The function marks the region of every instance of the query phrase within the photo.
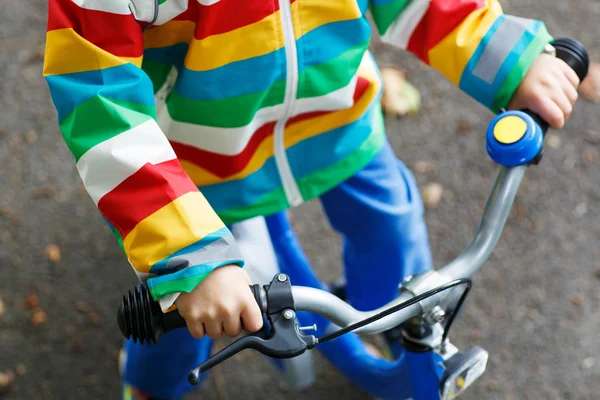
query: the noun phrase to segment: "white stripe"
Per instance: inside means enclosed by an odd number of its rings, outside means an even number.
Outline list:
[[[131,2],[128,0],[70,0],[74,3],[80,7],[89,10],[101,11],[106,12],[117,14],[132,14],[129,7]]]
[[[430,4],[430,0],[412,0],[410,4],[403,10],[398,18],[390,25],[382,38],[382,41],[406,50],[409,41],[414,31],[421,20],[428,10]]]
[[[199,3],[205,6],[209,6],[217,3],[221,0],[198,0]]]
[[[184,144],[212,152],[225,155],[235,155],[244,150],[251,139],[255,131],[268,122],[276,121],[283,117],[282,111],[283,105],[262,108],[256,114],[253,120],[246,126],[231,128],[213,127],[175,121],[170,117],[164,100],[165,96],[156,96],[157,112],[157,118],[159,126],[169,139]],[[292,116],[315,111],[333,111],[347,108],[353,106],[353,96],[358,76],[356,75],[347,86],[325,95],[311,98],[305,98],[296,100]]]
[[[175,121],[171,118],[167,109],[166,104],[157,105],[157,119],[160,127],[171,140],[213,152],[226,155],[235,155],[240,153],[246,146],[252,137],[253,133],[264,124],[270,122],[277,120],[281,115],[282,105],[262,108],[255,115],[254,119],[246,126],[231,128],[213,127]]]
[[[116,187],[127,178],[136,172],[147,163],[155,164],[177,158],[167,139],[153,119],[146,122],[103,142],[93,147],[80,158],[77,164],[78,171],[89,194],[97,205],[101,198]]]
[[[161,25],[171,20],[188,9],[188,0],[168,0],[164,3],[160,4],[158,16],[156,22],[155,20],[155,25]]]
[[[355,103],[353,98],[358,78],[358,72],[351,80],[348,85],[327,94],[321,96],[297,99],[294,105],[293,116],[305,113],[317,111],[334,111],[349,108]]]

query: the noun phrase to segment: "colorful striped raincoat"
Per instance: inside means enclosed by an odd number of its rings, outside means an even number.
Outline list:
[[[374,59],[368,50],[372,27],[366,15],[369,10],[383,41],[409,51],[492,111],[505,107],[531,64],[552,39],[541,22],[505,15],[497,0],[49,0],[49,15],[44,72],[58,115],[59,126],[87,191],[114,232],[130,264],[166,310],[180,292],[189,292],[217,266],[243,263],[226,224],[282,210],[319,196],[365,167],[381,148],[385,135],[378,103],[382,85]]]

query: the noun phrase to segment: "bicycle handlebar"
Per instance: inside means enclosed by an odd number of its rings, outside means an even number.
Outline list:
[[[291,309],[319,314],[339,326],[344,327],[373,316],[387,309],[454,280],[471,276],[488,258],[498,241],[526,170],[527,164],[514,167],[500,166],[499,171],[473,240],[455,260],[437,270],[428,272],[403,283],[400,296],[380,309],[367,312],[359,311],[329,292],[307,287],[291,286]],[[162,314],[159,304],[152,299],[147,289],[143,285],[139,291],[129,292],[128,297],[124,296],[118,311],[118,322],[121,331],[126,338],[132,337],[134,341],[156,342],[165,332],[185,326],[185,321],[177,311]],[[359,329],[355,332],[367,334],[380,333],[399,325],[410,318],[431,309],[442,301],[446,293],[438,293]],[[557,56],[568,64],[577,74],[581,81],[586,77],[589,65],[589,60],[586,49],[578,42],[564,37],[553,41]],[[269,311],[270,304],[266,301],[270,286],[278,282],[274,279],[272,283],[263,287],[257,285],[251,286],[254,296],[264,313],[279,317],[283,308]],[[523,110],[537,122],[545,135],[548,125],[536,114],[528,110]],[[539,158],[532,161],[537,164]]]

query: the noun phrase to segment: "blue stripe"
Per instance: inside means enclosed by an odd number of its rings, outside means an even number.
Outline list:
[[[281,182],[274,158],[271,156],[259,170],[249,175],[241,180],[236,180],[205,186],[199,188],[213,209],[217,212],[246,205],[255,203],[263,196],[281,187]]]
[[[288,159],[295,178],[299,179],[334,164],[347,156],[359,147],[371,132],[373,123],[372,119],[376,115],[373,107],[360,119],[347,125],[302,141],[287,150]],[[261,198],[275,190],[281,188],[281,181],[274,158],[270,157],[265,163],[262,168],[241,180],[237,180],[200,187],[199,189],[216,212],[242,207],[258,202]],[[319,152],[314,149],[326,149],[326,151]]]
[[[186,98],[196,100],[211,100],[234,97],[247,94],[263,92],[269,89],[275,81],[286,79],[285,54],[283,48],[265,55],[231,63],[215,69],[206,71],[195,71],[184,68],[180,75],[175,87],[176,92]]]
[[[189,47],[187,43],[180,43],[174,45],[165,47],[157,48],[152,48],[144,50],[144,59],[148,58],[158,63],[175,66],[179,71],[183,65]]]
[[[356,121],[344,126],[337,128],[326,133],[309,138],[298,143],[287,150],[288,160],[294,175],[295,179],[301,179],[318,171],[331,166],[337,162],[345,158],[357,149],[368,137],[372,131],[373,125],[373,118],[377,115],[372,106],[366,114]],[[315,151],[315,149],[323,149],[323,151]]]
[[[491,108],[495,99],[497,93],[513,68],[518,62],[521,56],[528,46],[534,39],[541,26],[544,25],[539,21],[532,21],[532,23],[513,48],[510,53],[504,61],[492,84],[488,83],[474,75],[473,72],[488,44],[492,39],[495,33],[508,16],[502,14],[495,22],[486,34],[465,68],[459,85],[460,89],[464,91],[486,107]]]
[[[243,264],[243,260],[227,260],[225,261],[211,262],[200,265],[187,268],[170,274],[149,278],[147,282],[148,287],[151,288],[167,282],[184,279],[212,272],[215,269],[222,266],[233,264]]]
[[[62,121],[79,105],[93,97],[99,95],[106,98],[122,101],[128,101],[146,105],[154,105],[153,87],[151,81],[145,73],[135,65],[127,63],[123,65],[100,70],[81,72],[70,74],[46,76],[50,91],[58,113],[58,122]]]
[[[297,42],[297,46],[300,50],[299,54],[301,57],[299,65],[299,72],[311,66],[320,64],[328,61],[342,54],[351,47],[366,42],[370,37],[370,26],[368,22],[362,18],[344,21],[327,24],[314,29],[303,36]]]
[[[199,250],[212,243],[224,237],[230,236],[232,235],[228,228],[224,227],[204,237],[200,240],[180,250],[166,258],[162,260],[157,262],[151,267],[150,272],[155,273],[158,271],[167,267],[167,263],[172,259],[179,256],[192,253]]]

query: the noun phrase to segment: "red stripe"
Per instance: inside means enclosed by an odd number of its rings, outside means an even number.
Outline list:
[[[189,161],[200,166],[220,178],[224,178],[239,172],[245,168],[261,143],[268,137],[272,135],[275,124],[275,121],[264,125],[255,132],[243,151],[238,154],[230,156],[207,151],[177,142],[170,142],[175,152],[180,159]]]
[[[232,156],[224,155],[200,149],[180,143],[172,141],[171,144],[179,159],[186,160],[198,165],[213,174],[221,178],[225,178],[241,171],[247,166],[260,144],[273,133],[275,121],[264,125],[256,131],[244,150],[240,153]],[[286,126],[301,121],[310,119],[327,114],[332,113],[332,111],[317,111],[298,115],[288,120]],[[365,92],[371,83],[366,78],[358,77],[353,99],[355,103]]]
[[[428,52],[433,48],[459,25],[463,22],[466,17],[478,9],[485,7],[485,0],[456,0],[452,1],[442,0],[432,0],[430,4],[427,12],[415,29],[408,44],[408,50],[412,52],[424,62],[429,64]]]
[[[122,15],[93,10],[88,10],[80,7],[70,0],[49,0],[48,31],[71,28],[89,42],[114,55],[124,57],[140,57],[143,53],[143,39],[141,23],[137,22],[132,15]]]
[[[134,174],[129,177],[99,200],[98,207],[103,214],[119,231],[124,238],[134,229],[136,225],[152,214],[183,195],[198,190],[191,180],[183,170],[178,160],[176,159],[154,165],[149,163],[145,165]]]
[[[199,13],[198,27],[195,33],[195,38],[199,40],[209,36],[223,33],[231,31],[241,27],[249,25],[265,18],[279,10],[279,1],[257,0],[222,0],[212,5],[206,7],[198,3]]]

